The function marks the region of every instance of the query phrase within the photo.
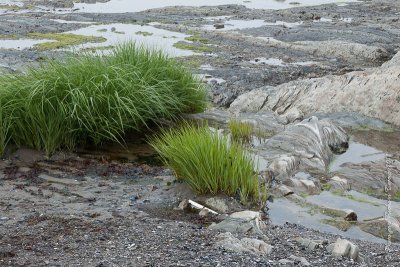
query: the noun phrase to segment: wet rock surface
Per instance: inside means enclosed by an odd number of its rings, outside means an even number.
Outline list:
[[[320,169],[325,170],[333,155],[333,151],[337,150],[348,145],[348,137],[344,130],[328,120],[319,120],[316,116],[288,127],[282,132],[273,136],[269,140],[255,148],[256,153],[271,162],[268,169],[277,180],[284,181],[290,178],[296,171],[312,169]],[[313,182],[305,179],[299,181],[299,186],[304,187],[310,191],[317,191]]]
[[[367,116],[378,118],[398,126],[400,125],[399,114],[400,110],[398,81],[399,71],[398,66],[400,54],[396,54],[389,62],[384,64],[379,68],[362,72],[353,72],[340,76],[328,76],[321,78],[304,80],[300,80],[281,85],[275,90],[280,92],[269,99],[270,95],[264,95],[259,94],[258,97],[254,97],[253,92],[249,94],[250,99],[245,100],[245,95],[239,100],[248,102],[253,98],[257,99],[255,105],[263,99],[265,104],[259,110],[273,110],[280,114],[295,112],[297,114],[310,114],[317,111],[322,112],[335,112],[348,111],[357,112]],[[251,102],[241,106],[239,103],[233,103],[233,108],[237,110],[246,111],[246,106],[253,106]]]
[[[261,213],[224,196],[196,196],[187,185],[176,180],[171,171],[160,166],[147,147],[133,145],[128,152],[111,147],[79,149],[78,154],[60,153],[47,160],[42,154],[27,149],[11,150],[0,164],[0,266],[301,266],[398,266],[400,257],[399,236],[400,166],[399,103],[399,19],[400,5],[399,1],[375,0],[341,5],[333,4],[277,10],[250,9],[240,5],[228,5],[209,7],[172,7],[125,13],[86,13],[76,8],[72,0],[52,1],[24,1],[26,8],[0,8],[0,72],[14,73],[39,64],[46,58],[62,58],[71,53],[68,49],[53,51],[39,51],[36,47],[8,49],[1,48],[1,41],[29,38],[30,33],[59,33],[78,30],[93,25],[107,34],[126,36],[119,23],[150,29],[165,30],[182,44],[189,45],[197,53],[176,59],[202,77],[209,88],[215,108],[189,117],[198,120],[208,120],[212,126],[227,128],[227,122],[232,118],[252,124],[257,135],[248,149],[262,162],[263,177],[270,183],[270,199]],[[193,200],[219,211],[218,216],[205,209],[192,209],[188,200]],[[86,0],[81,2],[90,3],[107,1]]]

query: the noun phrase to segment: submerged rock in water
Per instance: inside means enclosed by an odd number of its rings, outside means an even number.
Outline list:
[[[260,145],[255,148],[255,152],[271,162],[268,168],[275,178],[282,181],[289,179],[296,170],[304,170],[311,169],[324,171],[327,167],[333,155],[333,151],[337,150],[348,145],[348,136],[342,128],[337,126],[329,120],[320,120],[314,116],[297,124],[290,126],[284,131],[272,137],[265,143]]]
[[[395,193],[400,191],[400,160],[394,155],[385,154],[385,158],[379,160],[357,163],[346,163],[342,165],[344,166],[334,173],[347,180],[350,185],[351,183],[351,189],[361,192],[366,192],[370,195],[380,198],[387,199],[387,195],[384,188],[387,186],[389,176],[391,180],[391,195],[394,195]]]
[[[362,230],[375,236],[388,240],[390,239],[393,242],[400,242],[400,224],[395,222],[396,219],[389,221],[387,219],[381,218],[361,223],[359,226]]]
[[[321,188],[318,182],[316,186],[316,184],[314,181],[306,179],[302,179],[290,178],[289,180],[285,182],[285,184],[293,188],[293,191],[297,193],[306,193],[310,195],[318,194],[321,192]]]
[[[346,191],[350,189],[350,186],[347,180],[348,179],[341,178],[337,176],[335,176],[331,178],[328,183],[330,186],[332,191],[333,190],[341,192]]]
[[[241,122],[245,122],[250,124],[262,134],[265,133],[272,133],[279,132],[284,130],[284,121],[277,115],[273,112],[244,113],[236,114],[231,112],[219,110],[211,110],[201,113],[187,115],[187,119],[200,120],[204,120],[209,121],[211,125],[217,124],[220,125],[227,125],[230,119],[234,118]]]

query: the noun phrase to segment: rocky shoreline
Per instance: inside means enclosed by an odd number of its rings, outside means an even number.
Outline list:
[[[89,33],[108,39],[104,44],[80,45],[86,49],[105,49],[129,34],[172,41],[171,50],[192,54],[177,58],[207,83],[214,106],[204,113],[191,115],[189,119],[204,120],[223,131],[231,118],[252,124],[257,131],[248,149],[257,158],[262,176],[270,185],[270,197],[266,207],[241,206],[234,198],[223,196],[196,196],[187,185],[177,181],[171,171],[160,165],[151,149],[134,137],[127,139],[129,152],[114,144],[83,148],[73,153],[60,152],[47,159],[42,153],[24,148],[10,147],[0,165],[0,266],[396,266],[400,265],[400,113],[399,26],[400,2],[386,0],[363,1],[344,5],[332,4],[276,10],[251,9],[236,4],[211,7],[169,7],[129,13],[85,13],[74,8],[73,1],[36,1],[24,7],[9,6],[0,10],[0,73],[18,72],[41,63],[44,58],[63,58],[72,52],[68,49],[40,50],[33,44],[23,49],[23,40],[38,34],[81,33],[80,29],[93,28]],[[193,200],[217,211],[219,215],[188,208],[187,200]],[[13,40],[17,49],[2,48],[3,42]],[[134,25],[136,33],[127,33],[123,25]],[[79,1],[87,3],[108,1]]]

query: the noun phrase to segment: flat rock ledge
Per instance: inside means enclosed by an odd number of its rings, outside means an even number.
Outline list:
[[[400,126],[400,51],[391,60],[385,63],[381,67],[373,68],[363,71],[356,71],[338,76],[331,75],[320,78],[306,79],[289,82],[278,86],[274,88],[264,88],[246,93],[240,96],[231,104],[229,109],[232,113],[266,111],[273,111],[289,120],[293,120],[304,115],[313,114],[317,112],[324,112],[328,113],[339,112],[356,112],[366,116],[380,119],[396,126]]]

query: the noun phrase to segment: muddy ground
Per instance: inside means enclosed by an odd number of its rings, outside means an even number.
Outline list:
[[[196,214],[186,213],[175,209],[180,199],[193,197],[193,193],[183,184],[177,182],[168,169],[138,163],[124,163],[117,161],[87,159],[72,155],[59,154],[50,159],[45,159],[35,151],[20,149],[8,159],[2,162],[1,191],[1,199],[0,260],[1,266],[251,266],[279,266],[278,261],[293,255],[305,257],[312,266],[358,266],[361,265],[345,258],[338,260],[334,258],[322,248],[312,251],[307,251],[294,241],[297,237],[303,237],[330,242],[335,241],[338,236],[326,234],[289,223],[279,226],[270,225],[261,240],[273,245],[273,253],[267,256],[257,256],[247,253],[237,253],[215,248],[216,232],[206,229],[211,223],[221,221],[219,217],[201,218]],[[397,266],[399,262],[397,246],[388,247],[384,244],[353,240],[370,259],[372,266]],[[240,236],[260,238],[257,234],[240,234]]]
[[[203,217],[175,209],[181,200],[187,198],[201,200],[205,198],[195,196],[186,185],[176,181],[171,171],[161,166],[147,146],[133,143],[127,151],[110,144],[104,148],[83,148],[75,152],[58,153],[50,158],[29,149],[11,147],[0,164],[0,266],[280,266],[279,261],[292,255],[305,257],[311,266],[360,266],[367,263],[359,263],[346,258],[335,259],[323,248],[308,252],[293,240],[299,236],[333,243],[339,236],[289,223],[277,225],[270,223],[263,236],[248,233],[239,235],[261,239],[273,246],[272,254],[264,256],[229,251],[215,246],[216,232],[206,229],[211,223],[222,221],[221,217]],[[35,1],[23,12],[19,9],[0,13],[0,39],[24,38],[30,33],[57,33],[76,30],[88,26],[82,22],[101,24],[127,23],[141,25],[157,22],[154,27],[195,37],[194,42],[180,41],[184,45],[190,44],[197,54],[177,59],[197,73],[203,75],[210,89],[210,99],[218,109],[226,108],[242,93],[261,87],[274,86],[294,80],[342,74],[379,66],[390,59],[400,49],[400,4],[396,1],[364,1],[343,6],[334,4],[311,7],[297,7],[281,10],[254,10],[235,5],[212,7],[171,7],[134,13],[114,14],[83,13],[73,9],[72,1]],[[61,58],[71,52],[62,50],[52,51],[39,51],[34,48],[21,49],[0,49],[0,70],[4,72],[17,72],[39,64],[46,58]],[[390,244],[382,238],[379,242],[347,238],[359,247],[371,266],[400,266],[400,248],[398,244]],[[372,145],[387,153],[395,154],[400,152],[396,133],[363,134],[357,131],[352,136],[359,142]],[[250,21],[250,28],[228,30],[235,20]],[[258,41],[257,37],[273,38],[274,42],[264,43]],[[345,48],[354,43],[367,45],[371,50],[361,47]],[[292,45],[304,41],[312,42],[304,46]],[[71,21],[75,23],[62,23],[56,19]],[[214,25],[221,25],[225,27],[217,30]],[[247,208],[236,206],[232,211]]]

